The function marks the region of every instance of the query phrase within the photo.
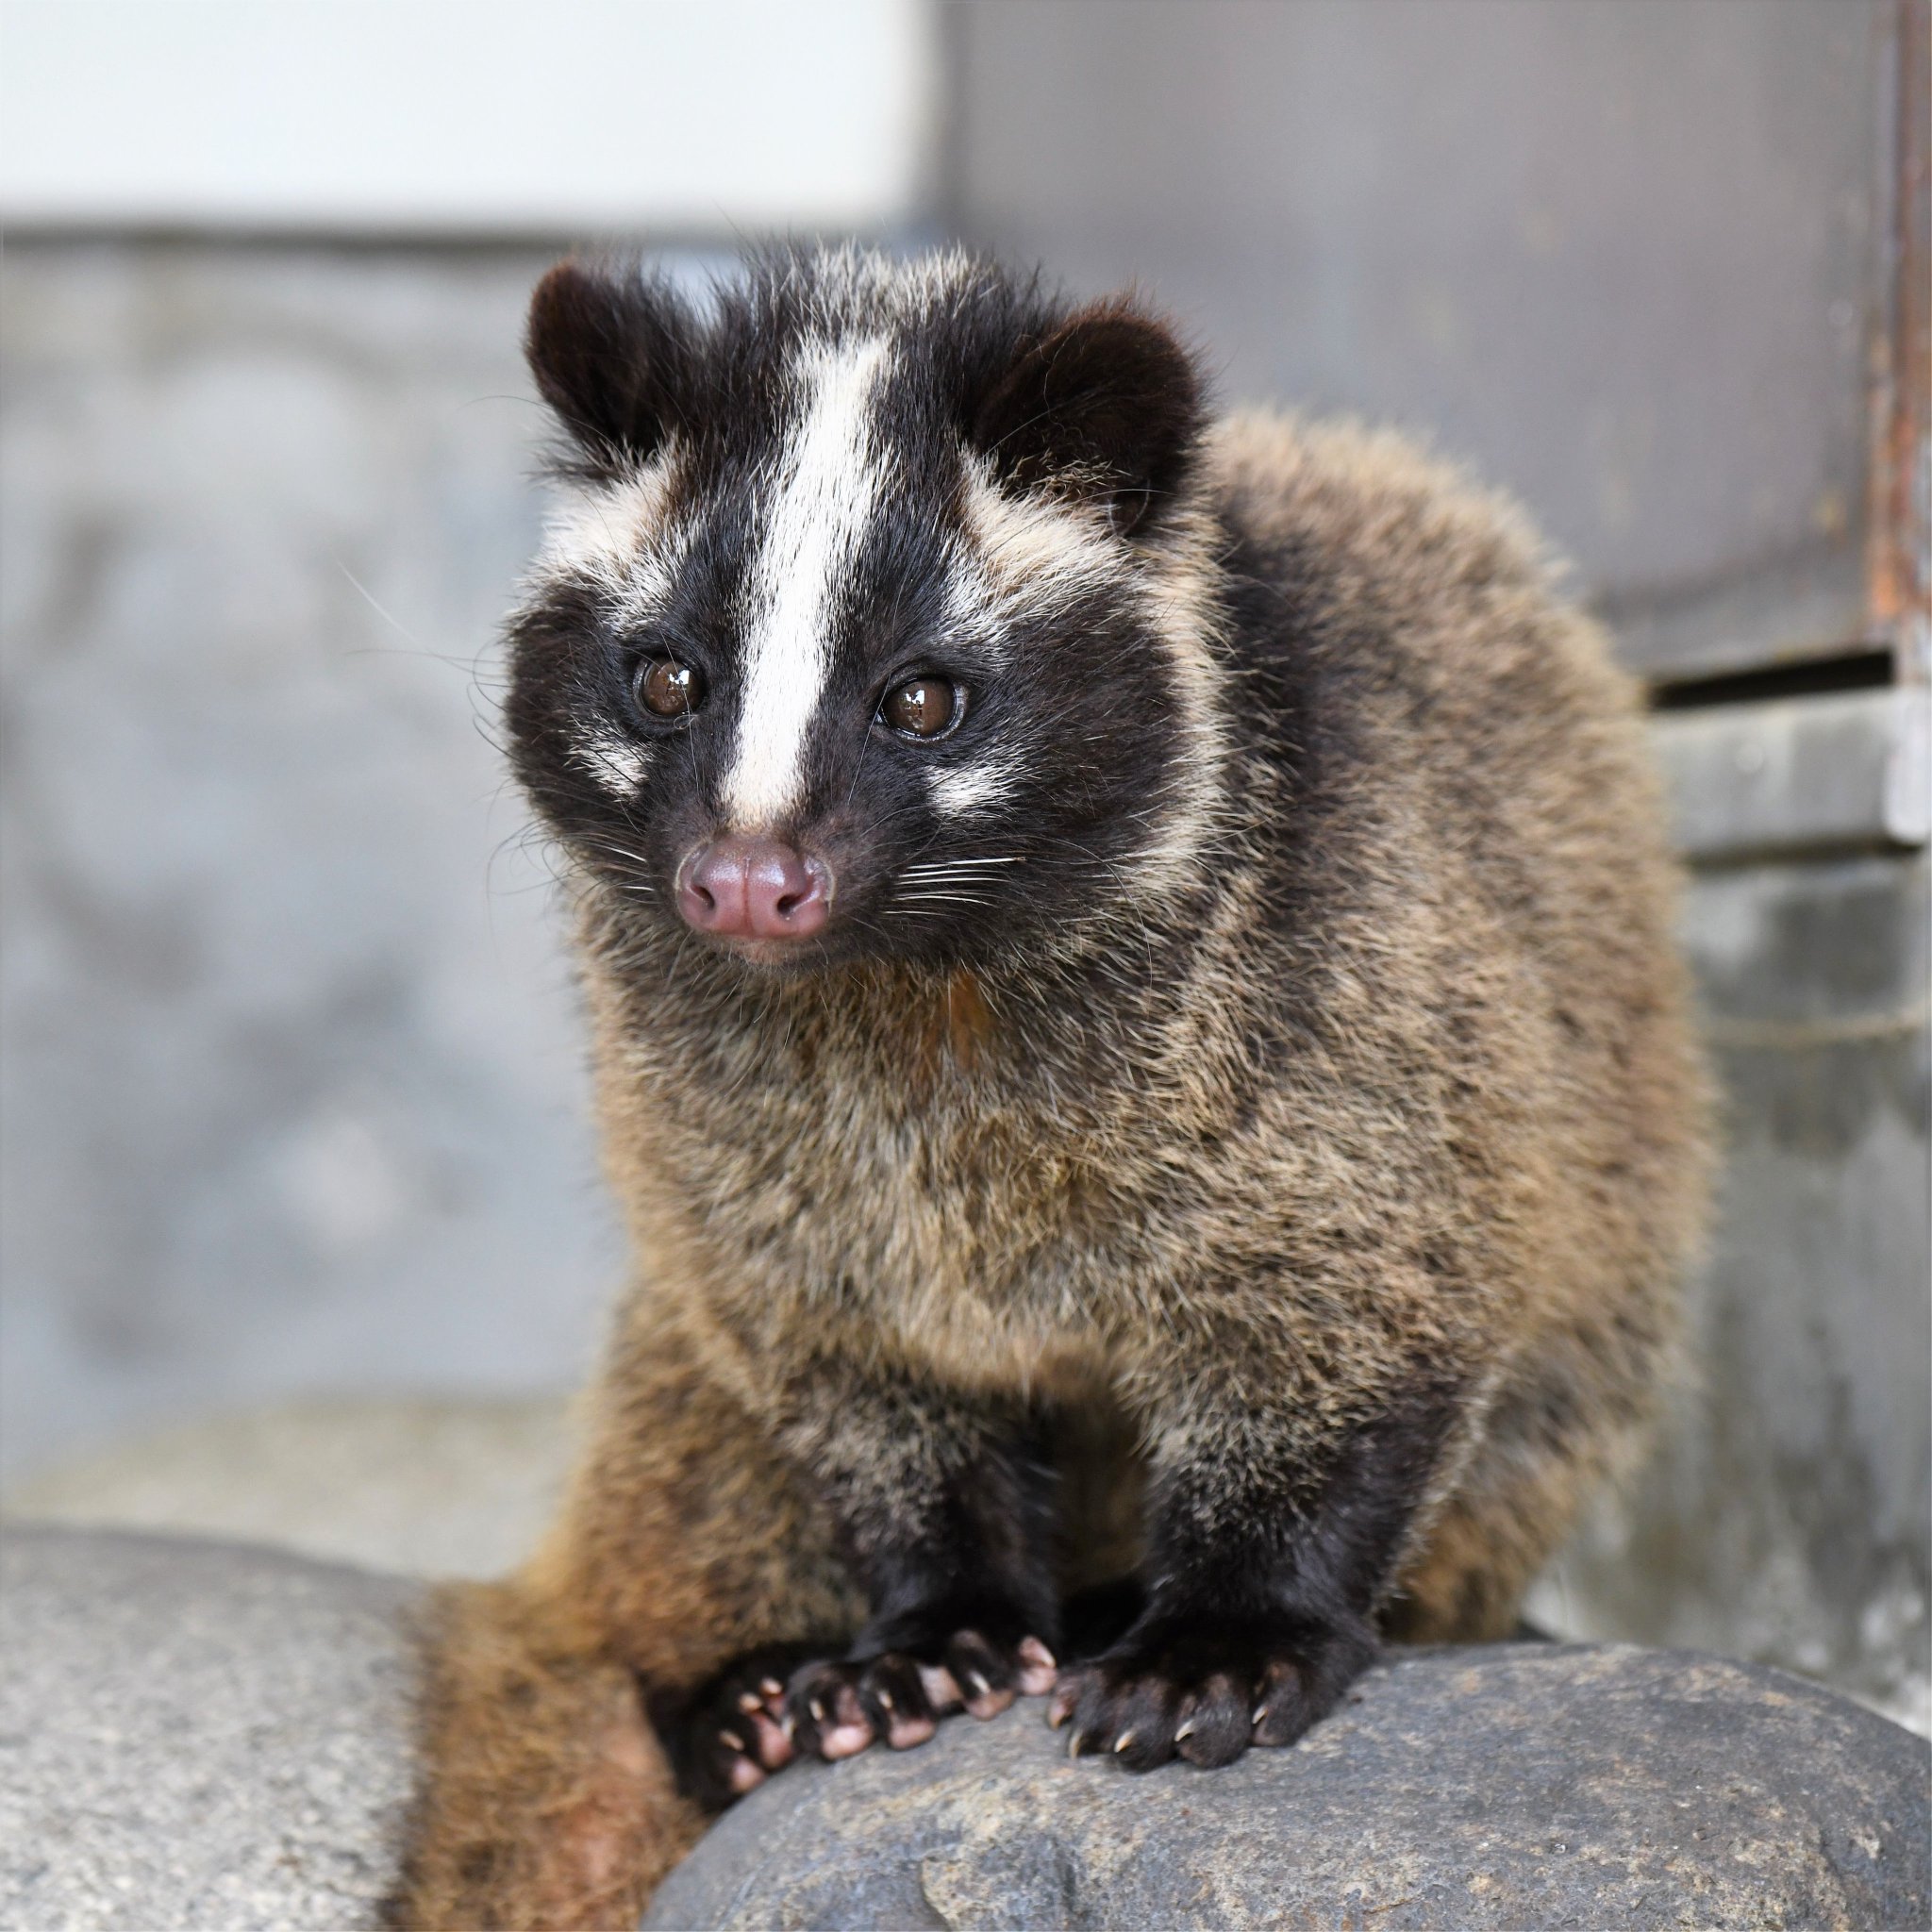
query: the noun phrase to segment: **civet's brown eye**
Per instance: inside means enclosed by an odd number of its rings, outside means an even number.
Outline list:
[[[695,710],[702,704],[705,693],[704,675],[694,667],[668,658],[646,659],[638,670],[635,688],[638,701],[644,709],[658,717],[669,720],[682,717]]]
[[[963,696],[952,683],[935,675],[918,675],[889,691],[880,708],[880,718],[892,728],[910,737],[931,739],[944,734],[963,713]]]

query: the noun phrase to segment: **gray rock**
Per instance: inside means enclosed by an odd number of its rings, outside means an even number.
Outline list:
[[[26,1932],[256,1932],[366,1926],[391,1877],[400,1818],[411,1784],[409,1613],[418,1586],[247,1547],[153,1537],[18,1530],[0,1538],[0,1925]]]
[[[1354,1702],[1293,1752],[1256,1754],[1220,1774],[1178,1766],[1137,1779],[1105,1762],[1069,1762],[1034,1701],[989,1725],[955,1721],[921,1751],[791,1770],[729,1814],[663,1889],[645,1923],[656,1928],[1157,1927],[1452,1928],[1918,1926],[1928,1922],[1927,1746],[1885,1720],[1778,1672],[1691,1655],[1591,1646],[1505,1646],[1398,1657],[1365,1678]],[[246,1547],[161,1538],[17,1530],[0,1539],[0,1925],[25,1931],[232,1932],[367,1926],[388,1884],[411,1781],[409,1618],[421,1586]]]
[[[789,1770],[727,1814],[660,1891],[643,1924],[650,1928],[1323,1928],[1323,1932],[1551,1932],[1559,1927],[1916,1928],[1928,1923],[1927,1746],[1907,1731],[1837,1696],[1770,1669],[1676,1651],[1526,1644],[1400,1656],[1371,1672],[1344,1709],[1291,1752],[1257,1752],[1213,1774],[1176,1764],[1137,1778],[1102,1760],[1071,1762],[1033,1700],[987,1725],[955,1720],[921,1750]]]

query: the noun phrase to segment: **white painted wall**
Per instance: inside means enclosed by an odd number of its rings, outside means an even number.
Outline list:
[[[934,64],[923,0],[8,0],[0,9],[0,220],[42,225],[242,227],[375,233],[678,229],[717,233],[735,227],[880,227],[910,214],[921,184]]]

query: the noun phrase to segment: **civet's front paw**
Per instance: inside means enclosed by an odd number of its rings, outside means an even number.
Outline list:
[[[1050,1724],[1071,1726],[1071,1754],[1110,1754],[1130,1770],[1149,1770],[1177,1756],[1204,1768],[1227,1764],[1250,1745],[1290,1745],[1330,1710],[1375,1651],[1368,1628],[1341,1629],[1299,1619],[1241,1618],[1206,1612],[1161,1612],[1157,1605],[1101,1657],[1062,1671],[1047,1712]]]
[[[879,1739],[894,1749],[909,1748],[931,1738],[941,1718],[962,1709],[978,1718],[993,1717],[1022,1694],[1041,1694],[1054,1688],[1056,1662],[1043,1641],[1018,1630],[1016,1619],[998,1613],[978,1615],[971,1624],[958,1620],[972,1612],[941,1606],[869,1628],[844,1659],[811,1662],[795,1673],[788,1688],[787,1706],[796,1749],[828,1758],[847,1757]]]

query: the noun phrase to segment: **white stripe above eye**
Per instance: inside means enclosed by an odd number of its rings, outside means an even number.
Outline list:
[[[749,828],[782,819],[798,802],[807,735],[831,667],[830,607],[841,575],[849,570],[879,501],[885,480],[873,437],[872,401],[889,354],[884,338],[870,338],[856,343],[818,348],[802,358],[797,375],[808,396],[803,421],[784,454],[774,484],[772,516],[749,585],[736,755],[724,787],[724,804],[730,822]]]

